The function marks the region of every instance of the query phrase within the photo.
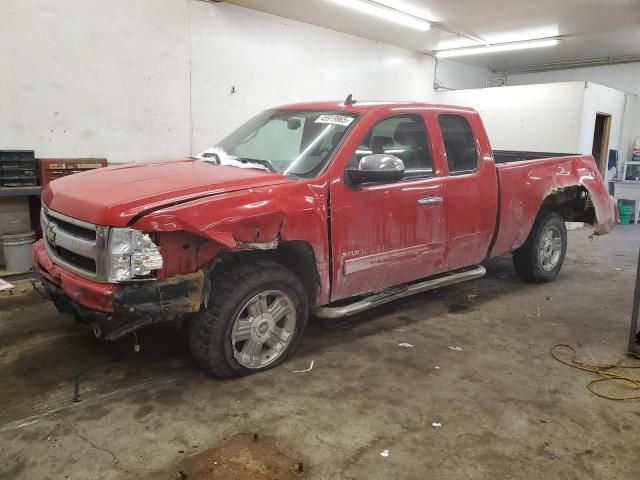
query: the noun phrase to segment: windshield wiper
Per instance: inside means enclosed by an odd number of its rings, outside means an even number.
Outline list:
[[[240,168],[238,164],[247,165],[245,168],[257,168],[261,167],[266,170],[273,173],[279,173],[268,160],[249,158],[241,158],[228,155],[223,151],[225,150],[213,151],[217,149],[213,148],[200,154],[195,158],[202,160],[212,162],[218,165],[234,166]]]
[[[215,163],[219,165],[221,164],[220,156],[216,153],[208,152],[206,152],[200,155],[202,159],[206,159],[213,158]],[[191,157],[194,158],[198,159],[198,157]]]
[[[265,167],[271,172],[277,173],[277,171],[273,166],[268,160],[249,158],[237,158],[236,160],[243,163],[253,163],[261,165]]]

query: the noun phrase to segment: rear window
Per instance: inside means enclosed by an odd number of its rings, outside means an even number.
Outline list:
[[[478,166],[478,156],[474,137],[469,124],[466,118],[460,115],[452,114],[443,114],[439,116],[439,122],[444,142],[449,170],[451,175],[470,173],[476,171]]]

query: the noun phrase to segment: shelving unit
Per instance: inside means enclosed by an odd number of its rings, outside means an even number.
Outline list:
[[[27,196],[29,197],[34,196],[40,197],[42,191],[42,187],[38,186],[26,186],[24,187],[0,187],[0,198],[22,197]]]
[[[38,160],[39,178],[41,184],[46,185],[51,181],[58,178],[93,169],[105,167],[108,165],[107,159],[103,158],[48,158]],[[36,233],[37,239],[42,238],[42,233],[39,219],[40,215],[41,203],[40,199],[43,187],[39,185],[22,186],[8,187],[0,186],[0,200],[21,197],[27,197],[31,227]],[[21,273],[16,273],[0,270],[0,277],[8,281],[26,279],[35,277],[35,274],[31,272]]]

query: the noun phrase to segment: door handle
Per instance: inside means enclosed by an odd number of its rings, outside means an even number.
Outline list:
[[[434,196],[432,197],[426,197],[419,199],[417,203],[422,206],[427,205],[443,204],[443,197],[438,196]]]

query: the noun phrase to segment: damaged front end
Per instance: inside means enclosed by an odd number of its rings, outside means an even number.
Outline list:
[[[188,274],[177,274],[165,279],[152,278],[128,281],[116,284],[94,282],[55,264],[48,255],[41,240],[34,245],[33,252],[35,269],[40,275],[47,293],[60,312],[72,314],[78,322],[90,324],[96,336],[110,340],[114,340],[131,333],[138,329],[159,322],[180,320],[183,316],[200,311],[203,302],[205,283],[205,273],[201,270]]]
[[[43,282],[48,294],[60,312],[73,315],[79,323],[90,324],[96,337],[102,337],[108,340],[115,340],[146,326],[165,321],[175,321],[187,314],[199,312],[201,306],[204,283],[204,272],[199,272],[194,274],[178,276],[166,281],[156,281],[136,282],[125,285],[113,294],[113,312],[102,312],[86,307],[69,297],[62,288],[43,278]]]

